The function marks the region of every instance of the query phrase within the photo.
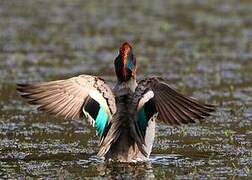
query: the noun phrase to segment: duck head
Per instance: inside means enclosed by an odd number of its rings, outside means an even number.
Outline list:
[[[133,54],[132,48],[130,44],[126,42],[124,42],[120,48],[119,50],[119,54],[116,58],[114,62],[117,78],[119,82],[126,82],[130,80],[131,78],[135,79],[136,77],[136,60]]]
[[[124,42],[121,47],[120,47],[118,56],[116,57],[114,62],[115,68],[115,70],[117,77],[118,82],[117,85],[119,89],[127,89],[127,88],[134,92],[137,84],[136,83],[136,68],[137,70],[136,62],[136,58],[134,57],[131,45],[127,42]]]

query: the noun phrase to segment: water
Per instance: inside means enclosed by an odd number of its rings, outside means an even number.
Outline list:
[[[87,1],[75,0],[70,2],[65,0],[49,1],[36,1],[28,0],[24,1],[2,0],[0,4],[0,154],[0,177],[5,178],[47,178],[108,178],[127,179],[136,178],[143,179],[166,178],[188,179],[199,178],[241,178],[248,179],[252,177],[252,44],[252,4],[249,0],[237,1],[233,0],[227,1],[163,1]],[[98,139],[95,136],[94,130],[85,123],[73,122],[54,118],[37,111],[34,107],[28,106],[17,94],[15,90],[15,82],[25,82],[46,81],[71,77],[80,74],[100,75],[111,84],[115,82],[113,62],[121,42],[126,41],[132,42],[138,65],[138,77],[157,75],[162,76],[170,84],[181,92],[198,98],[205,102],[218,105],[218,111],[204,123],[180,127],[172,127],[162,124],[158,124],[154,148],[149,162],[133,164],[123,163],[107,163],[96,157]]]

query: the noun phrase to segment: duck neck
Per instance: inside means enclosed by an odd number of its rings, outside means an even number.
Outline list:
[[[137,86],[137,84],[136,79],[131,78],[129,81],[125,82],[119,82],[119,80],[113,89],[113,93],[114,91],[115,96],[121,96],[126,95],[132,93],[134,93]]]

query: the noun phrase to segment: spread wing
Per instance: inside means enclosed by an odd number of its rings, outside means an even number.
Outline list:
[[[141,86],[143,91],[153,91],[154,95],[153,99],[158,116],[157,119],[171,125],[178,125],[183,124],[194,123],[198,120],[201,121],[205,118],[211,114],[209,113],[215,110],[214,106],[202,103],[193,98],[183,95],[176,91],[170,87],[163,81],[156,78],[146,78],[148,79],[141,80],[138,84],[138,90]]]
[[[79,76],[64,80],[60,80],[47,82],[30,84],[18,84],[17,89],[21,96],[26,99],[29,103],[35,105],[39,105],[38,110],[44,111],[57,117],[62,117],[66,119],[78,119],[82,118],[86,116],[91,124],[96,127],[97,133],[101,137],[109,121],[111,121],[112,116],[116,111],[115,99],[113,94],[110,88],[103,80],[99,78],[94,76],[84,75]]]

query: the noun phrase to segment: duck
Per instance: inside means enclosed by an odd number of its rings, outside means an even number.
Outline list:
[[[99,140],[97,157],[102,157],[110,161],[131,162],[148,161],[151,153],[154,141],[156,123],[162,122],[172,126],[176,126],[204,121],[215,110],[215,106],[201,102],[194,98],[181,94],[173,88],[169,86],[163,78],[159,77],[149,77],[139,80],[136,78],[137,68],[136,57],[134,56],[132,47],[127,41],[120,46],[118,55],[114,61],[115,72],[117,79],[116,84],[112,87],[103,79],[97,76],[83,74],[78,76],[62,80],[56,80],[47,82],[29,83],[21,83],[17,84],[17,91],[29,104],[38,106],[38,110],[63,119],[87,121],[95,130]]]

